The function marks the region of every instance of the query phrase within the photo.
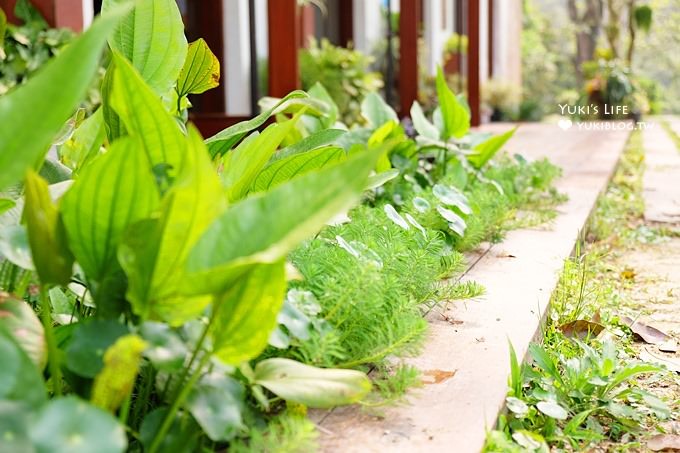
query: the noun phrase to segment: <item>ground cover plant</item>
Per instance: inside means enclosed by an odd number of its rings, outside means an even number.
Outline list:
[[[177,4],[172,0],[108,1],[103,3],[103,16],[19,88],[0,98],[0,121],[17,127],[0,129],[0,291],[0,348],[7,366],[0,391],[1,446],[11,451],[182,451],[234,449],[300,448],[313,443],[314,430],[304,416],[307,407],[328,407],[364,400],[372,386],[364,371],[385,366],[386,357],[414,352],[425,331],[422,310],[438,302],[479,295],[481,287],[444,280],[462,269],[461,251],[500,237],[505,229],[528,220],[517,213],[538,206],[546,212],[560,200],[550,185],[559,172],[547,163],[511,158],[489,163],[513,132],[496,137],[469,133],[469,111],[439,77],[439,108],[430,122],[414,104],[415,139],[406,135],[395,114],[378,95],[370,94],[362,101],[363,125],[349,128],[338,122],[338,108],[321,85],[273,101],[261,114],[204,140],[187,118],[188,96],[216,86],[220,65],[202,40],[187,44]],[[108,65],[101,89],[102,106],[80,123],[72,120],[98,70],[104,49]],[[376,381],[387,399],[415,380],[413,370],[401,367],[391,379]],[[45,173],[48,160],[57,160],[61,171]],[[66,136],[49,152],[57,135]]]
[[[678,387],[678,378],[657,364],[641,362],[633,344],[634,332],[625,316],[632,305],[625,290],[630,284],[629,271],[613,272],[613,261],[618,249],[631,250],[639,244],[662,239],[668,232],[661,229],[651,229],[643,224],[642,178],[644,159],[639,133],[634,133],[606,193],[598,199],[597,207],[574,258],[567,261],[551,302],[551,312],[543,329],[542,344],[531,344],[529,352],[529,363],[521,364],[511,349],[511,374],[507,402],[507,414],[501,416],[496,430],[489,433],[485,451],[548,451],[558,449],[581,451],[591,448],[602,448],[608,451],[625,451],[642,447],[644,438],[655,432],[664,432],[658,423],[679,417],[678,402],[658,395],[659,389]]]

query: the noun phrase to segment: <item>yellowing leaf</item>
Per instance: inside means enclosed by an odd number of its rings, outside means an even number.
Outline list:
[[[219,85],[220,73],[220,65],[219,61],[202,38],[189,44],[187,56],[177,82],[177,92],[181,96],[191,93],[194,94],[200,94]]]

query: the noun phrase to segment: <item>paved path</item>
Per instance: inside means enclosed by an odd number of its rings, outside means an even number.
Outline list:
[[[645,157],[646,167],[643,184],[644,189],[643,194],[645,202],[645,220],[654,223],[680,223],[680,153],[677,149],[675,143],[658,122],[650,122],[651,127],[643,131],[643,146],[645,150]],[[668,124],[676,124],[674,120]]]
[[[484,443],[486,430],[493,427],[506,395],[509,370],[508,339],[512,342],[520,357],[525,355],[529,344],[536,335],[564,261],[571,254],[580,230],[584,225],[600,192],[605,188],[627,139],[628,131],[580,130],[575,128],[565,131],[547,123],[522,125],[507,147],[508,151],[532,158],[548,157],[565,171],[557,187],[569,196],[569,201],[558,208],[559,214],[550,227],[512,231],[503,243],[482,251],[480,259],[473,262],[465,277],[477,281],[486,287],[486,295],[478,300],[454,304],[445,311],[446,316],[462,323],[453,325],[437,314],[430,316],[430,333],[422,355],[406,361],[425,373],[450,377],[411,392],[407,404],[386,409],[382,418],[373,417],[356,407],[346,407],[312,414],[320,428],[322,450],[328,452],[479,452]],[[494,125],[487,130],[507,130],[510,125]]]

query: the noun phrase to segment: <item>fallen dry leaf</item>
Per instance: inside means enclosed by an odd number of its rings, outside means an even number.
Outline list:
[[[601,333],[604,329],[603,325],[596,322],[585,320],[575,320],[560,326],[559,329],[568,337],[575,337],[582,340],[588,337],[595,337]]]
[[[650,450],[657,451],[669,451],[680,450],[680,435],[670,434],[659,434],[651,437],[647,442],[647,446]]]
[[[652,326],[645,324],[640,321],[631,319],[630,317],[622,316],[619,319],[622,324],[628,326],[634,334],[636,338],[640,339],[649,344],[661,344],[671,339],[669,335]]]
[[[649,347],[645,347],[639,352],[639,357],[642,361],[646,362],[665,366],[669,370],[675,372],[680,373],[680,359],[673,358],[660,355],[655,353],[651,351]]]
[[[631,268],[626,268],[620,274],[622,279],[627,280],[631,280],[635,278],[636,274],[635,270]]]
[[[452,371],[438,370],[427,370],[422,372],[422,380],[423,384],[437,384],[449,379],[456,374],[457,370]]]

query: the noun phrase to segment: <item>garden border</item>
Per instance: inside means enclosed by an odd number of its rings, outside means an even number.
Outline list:
[[[537,335],[564,262],[572,253],[580,232],[590,217],[598,197],[606,189],[629,136],[628,131],[608,131],[596,128],[561,131],[556,125],[528,124],[522,126],[506,147],[510,152],[520,152],[528,158],[550,157],[553,163],[563,168],[563,176],[557,183],[558,189],[569,196],[569,200],[558,208],[558,215],[551,226],[511,231],[502,243],[489,246],[468,268],[462,280],[475,280],[486,288],[485,297],[465,303],[453,303],[442,312],[434,310],[429,313],[430,332],[422,354],[405,361],[420,370],[427,381],[424,387],[408,393],[407,404],[385,408],[380,418],[354,406],[311,412],[321,432],[320,442],[322,451],[364,452],[427,451],[479,452],[483,446],[487,430],[493,427],[505,400],[509,370],[508,341],[511,341],[519,356],[524,358],[530,343]],[[482,128],[494,132],[507,129],[508,125],[499,124]],[[548,156],[543,150],[547,142],[552,149]]]

